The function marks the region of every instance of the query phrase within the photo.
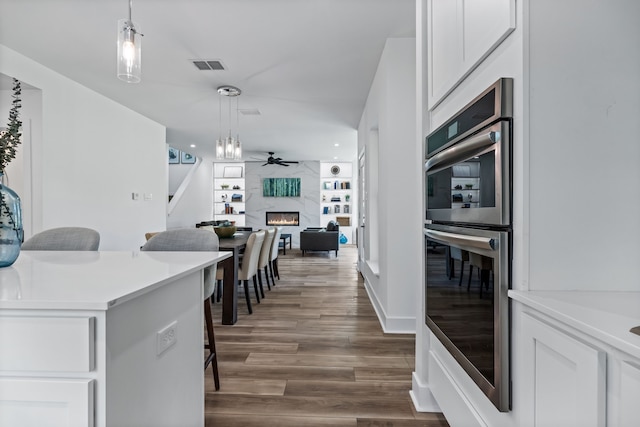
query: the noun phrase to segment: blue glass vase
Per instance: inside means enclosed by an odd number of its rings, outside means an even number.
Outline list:
[[[2,174],[0,174],[0,268],[12,265],[18,257],[23,239],[22,216],[21,204],[19,196],[10,188],[2,184]]]

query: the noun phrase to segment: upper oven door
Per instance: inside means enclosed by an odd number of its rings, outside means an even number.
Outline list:
[[[511,158],[510,149],[511,143],[510,120],[502,120],[450,145],[430,156],[425,163],[426,219],[439,223],[454,223],[474,225],[511,226]]]

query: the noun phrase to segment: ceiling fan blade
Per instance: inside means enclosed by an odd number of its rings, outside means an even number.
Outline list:
[[[268,161],[267,163],[265,163],[261,166],[265,166],[269,164]]]
[[[283,161],[282,163],[298,164],[300,162],[296,161]]]

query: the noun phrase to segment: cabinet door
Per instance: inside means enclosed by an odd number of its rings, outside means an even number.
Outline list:
[[[524,379],[526,388],[533,391],[533,399],[526,404],[523,413],[526,424],[538,427],[567,426],[596,427],[605,426],[606,384],[606,353],[525,312],[523,316],[524,346]]]
[[[53,378],[31,378],[27,379],[13,378],[0,378],[0,426],[25,427],[92,427],[94,423],[94,396],[93,398],[94,380],[84,379],[69,380]]]
[[[622,362],[621,366],[620,385],[620,402],[619,421],[618,425],[621,427],[630,426],[640,426],[640,407],[639,403],[640,393],[640,365],[632,362]]]
[[[437,0],[429,0],[428,5],[429,72],[428,77],[429,99],[428,106],[431,110],[487,57],[515,28],[516,15],[515,0]]]

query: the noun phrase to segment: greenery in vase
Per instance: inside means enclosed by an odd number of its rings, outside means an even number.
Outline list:
[[[12,106],[9,113],[9,121],[6,129],[0,131],[0,184],[6,168],[10,161],[15,158],[17,148],[21,141],[21,129],[22,123],[19,119],[19,111],[21,107],[21,88],[20,81],[14,78],[13,81],[13,96]],[[4,198],[4,194],[0,193],[0,225],[7,219],[9,227],[15,227],[12,213]]]
[[[21,107],[21,101],[20,97],[21,93],[21,88],[20,81],[14,78],[13,81],[13,100],[9,115],[8,128],[0,132],[0,173],[4,173],[6,167],[11,160],[15,158],[16,150],[21,141],[21,131],[22,123],[19,119],[19,110]]]

